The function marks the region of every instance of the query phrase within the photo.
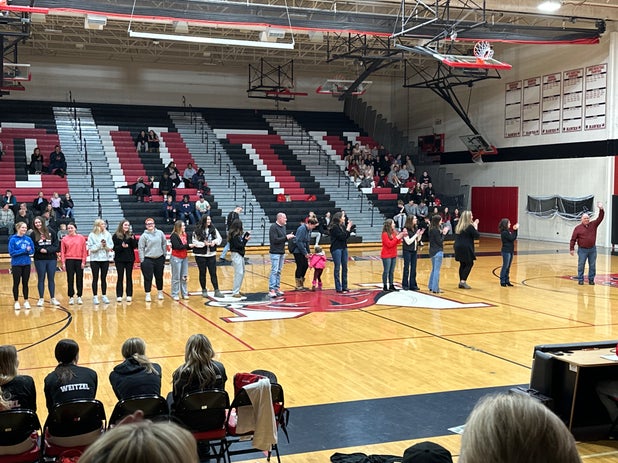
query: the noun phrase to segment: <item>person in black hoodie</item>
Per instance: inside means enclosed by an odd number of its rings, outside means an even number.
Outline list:
[[[123,285],[126,275],[126,301],[131,303],[133,292],[132,271],[135,259],[135,254],[134,252],[138,245],[138,243],[133,234],[130,222],[124,218],[119,224],[118,228],[112,236],[114,256],[114,260],[117,272],[116,294],[117,298],[117,302],[121,302],[124,288]]]
[[[77,399],[95,399],[98,383],[97,373],[89,368],[76,365],[79,357],[79,347],[76,341],[69,339],[62,339],[56,344],[55,351],[55,358],[59,363],[53,372],[49,373],[44,380],[44,390],[48,411],[51,412],[56,405]]]
[[[121,350],[123,356],[125,360],[114,368],[109,377],[111,385],[116,396],[120,400],[142,395],[160,395],[161,389],[161,368],[159,364],[152,363],[145,354],[146,349],[146,345],[143,339],[135,337],[126,340],[123,344]]]

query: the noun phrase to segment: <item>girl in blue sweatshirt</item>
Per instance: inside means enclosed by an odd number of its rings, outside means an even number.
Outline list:
[[[21,308],[19,301],[19,285],[21,280],[24,300],[23,308],[28,309],[31,307],[28,301],[28,286],[31,268],[31,257],[34,253],[34,244],[30,237],[26,235],[27,229],[27,225],[23,222],[18,222],[15,226],[16,234],[12,235],[9,240],[8,250],[11,257],[11,271],[13,279],[13,294],[15,303],[14,305],[15,311]]]

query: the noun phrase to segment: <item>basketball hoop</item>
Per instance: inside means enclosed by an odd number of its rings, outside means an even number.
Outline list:
[[[476,58],[478,64],[484,64],[487,60],[491,60],[494,56],[494,52],[492,48],[491,49],[491,44],[487,41],[480,41],[474,44],[474,55]]]
[[[479,164],[483,164],[483,161],[481,152],[471,152],[471,158],[474,163]]]

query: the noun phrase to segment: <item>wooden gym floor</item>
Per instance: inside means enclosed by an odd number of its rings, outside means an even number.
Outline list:
[[[83,306],[68,306],[65,273],[56,274],[56,295],[62,306],[51,307],[47,293],[44,308],[35,307],[38,296],[34,268],[30,284],[32,310],[13,311],[10,276],[3,264],[0,344],[15,344],[19,349],[21,372],[34,377],[38,391],[39,418],[46,419],[42,380],[55,366],[53,347],[60,338],[74,338],[80,345],[80,364],[96,369],[100,378],[97,398],[103,402],[109,415],[116,401],[108,381],[109,371],[121,361],[120,346],[127,337],[138,336],[146,339],[149,357],[163,367],[163,395],[171,389],[171,373],[182,361],[186,337],[199,331],[209,337],[230,378],[226,389],[232,394],[231,378],[235,372],[263,369],[274,370],[285,390],[287,407],[291,408],[290,445],[281,435],[280,446],[283,462],[306,463],[327,462],[333,452],[401,455],[415,441],[431,439],[447,447],[457,459],[461,437],[447,429],[462,424],[474,403],[483,393],[528,383],[533,345],[540,344],[618,339],[618,259],[601,250],[597,263],[597,286],[580,286],[568,277],[575,273],[577,258],[570,256],[565,245],[519,239],[511,273],[515,288],[502,288],[497,277],[501,263],[499,240],[482,237],[477,248],[478,259],[469,279],[472,290],[457,289],[457,264],[450,255],[444,258],[441,274],[441,298],[427,293],[430,259],[419,259],[418,279],[422,292],[382,293],[379,251],[353,250],[349,267],[350,294],[335,294],[330,260],[324,274],[325,289],[321,292],[293,292],[294,262],[287,260],[282,279],[285,297],[269,300],[266,294],[269,269],[268,255],[250,255],[242,291],[249,297],[240,303],[225,300],[218,302],[200,297],[196,266],[190,266],[190,300],[175,302],[170,297],[169,267],[166,271],[165,300],[145,304],[139,269],[134,270],[135,293],[133,303],[115,303],[115,271],[108,276],[109,305],[93,306],[88,272]],[[618,442],[603,441],[577,444],[586,463],[610,463],[618,460]],[[221,290],[231,290],[232,266],[217,267]],[[401,259],[395,277],[401,279]],[[265,460],[253,457],[246,461]]]

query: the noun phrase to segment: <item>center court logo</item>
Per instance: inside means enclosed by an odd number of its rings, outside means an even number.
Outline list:
[[[346,293],[338,293],[333,290],[315,291],[290,291],[280,297],[270,299],[266,293],[258,293],[248,294],[246,299],[240,301],[212,300],[205,303],[206,306],[225,307],[236,316],[221,318],[227,322],[241,322],[298,318],[311,313],[322,312],[334,312],[356,310],[376,305],[391,305],[414,308],[443,309],[458,309],[476,307],[490,307],[490,304],[481,302],[469,303],[462,303],[445,298],[419,292],[405,291],[386,293],[376,288],[381,288],[381,284],[372,284]]]

